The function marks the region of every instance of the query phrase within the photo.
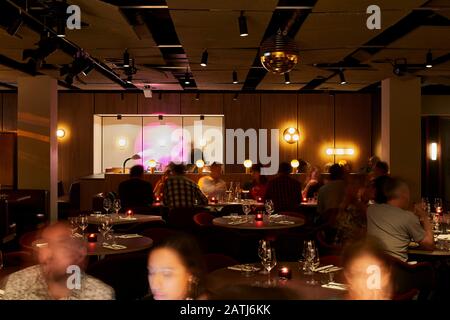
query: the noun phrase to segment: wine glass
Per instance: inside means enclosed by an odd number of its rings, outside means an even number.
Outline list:
[[[274,206],[273,201],[269,199],[265,201],[265,209],[268,216],[270,219],[270,215],[274,212]]]
[[[84,240],[85,234],[85,230],[87,229],[88,225],[88,217],[85,215],[80,215],[79,220],[79,228],[81,229],[83,238]]]
[[[235,199],[238,203],[240,201],[241,197],[241,193],[240,182],[236,182],[235,185],[235,190],[234,188],[235,194]]]
[[[306,263],[306,270],[305,274],[310,275],[311,275],[311,279],[307,281],[308,284],[315,285],[319,282],[315,280],[314,277],[315,270],[319,267],[320,263],[320,261],[317,247],[314,242],[315,241],[309,241],[305,250],[306,260],[305,265]]]
[[[75,237],[75,234],[78,229],[79,224],[78,219],[78,217],[69,217],[68,219],[70,224],[71,232],[72,237]]]
[[[115,199],[113,203],[113,209],[114,209],[117,216],[119,215],[119,212],[121,208],[121,203],[120,199]]]
[[[251,211],[251,206],[248,204],[243,204],[242,207],[244,213],[246,217],[247,222],[248,220],[248,215]]]
[[[111,199],[108,198],[104,198],[103,203],[103,208],[105,209],[106,213],[107,214],[108,214],[110,209],[111,209],[112,205]]]
[[[268,279],[267,283],[269,287],[271,284],[270,272],[277,264],[277,262],[275,248],[271,247],[265,247],[267,248],[263,251],[263,255],[262,264],[266,270],[268,275]]]
[[[266,252],[267,248],[270,248],[270,242],[265,240],[260,240],[259,243],[258,251],[258,255],[261,260],[261,263],[264,267],[263,262],[263,260],[265,256],[265,250]],[[264,269],[259,273],[263,274],[267,274],[267,271]]]

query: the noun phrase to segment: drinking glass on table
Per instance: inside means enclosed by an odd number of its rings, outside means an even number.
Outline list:
[[[78,217],[69,217],[68,220],[70,225],[71,231],[71,232],[72,237],[75,237],[76,232],[78,229],[79,224],[78,219]]]
[[[270,218],[271,215],[274,211],[274,206],[273,201],[269,199],[265,201],[265,210],[269,218]]]
[[[85,237],[85,230],[87,229],[88,225],[88,217],[85,215],[80,215],[79,220],[79,228],[81,229],[82,233],[83,240]]]
[[[103,203],[103,208],[105,209],[106,213],[107,214],[108,214],[112,206],[112,202],[111,199],[107,198],[104,198]]]
[[[268,280],[267,282],[268,286],[271,286],[271,280],[270,273],[273,268],[277,265],[277,262],[275,248],[269,246],[265,248],[262,252],[262,264],[266,270],[268,275]]]
[[[309,284],[314,285],[319,284],[317,283],[319,282],[314,279],[315,270],[319,267],[320,263],[319,255],[317,247],[314,242],[315,241],[308,241],[307,244],[306,248],[304,249],[304,253],[306,257],[305,262],[304,270],[306,275],[310,275],[312,279],[305,281]]]
[[[113,209],[114,209],[117,216],[119,215],[119,212],[121,208],[121,203],[120,199],[115,199],[113,203]]]
[[[244,213],[246,217],[246,221],[248,221],[248,215],[251,211],[251,206],[248,204],[243,204],[242,207]]]
[[[261,263],[264,267],[262,260],[263,262],[264,256],[264,254],[267,249],[271,247],[270,241],[264,240],[260,240],[259,243],[258,251],[258,255],[261,260]],[[259,273],[263,274],[267,274],[267,271],[264,269]]]

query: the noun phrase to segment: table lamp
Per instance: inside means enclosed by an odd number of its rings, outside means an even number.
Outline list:
[[[141,156],[138,154],[136,154],[131,157],[126,159],[123,164],[123,173],[125,173],[125,171],[126,163],[130,160],[137,160],[141,159]]]

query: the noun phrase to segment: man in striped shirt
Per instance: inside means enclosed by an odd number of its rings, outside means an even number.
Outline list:
[[[300,182],[294,179],[289,176],[291,169],[290,163],[280,163],[279,169],[278,176],[269,182],[265,196],[265,199],[269,199],[273,201],[275,209],[275,212],[286,211],[295,211],[299,206],[301,202],[301,193],[302,191]]]
[[[192,207],[195,205],[207,205],[208,200],[196,183],[185,176],[185,166],[182,164],[175,164],[172,169],[173,175],[169,177],[164,186],[164,196],[163,198],[164,204],[170,208],[187,208]]]

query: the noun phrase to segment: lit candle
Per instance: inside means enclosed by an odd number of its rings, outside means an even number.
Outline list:
[[[128,210],[127,212],[127,216],[129,217],[133,216],[133,211],[132,210]]]
[[[98,234],[92,233],[88,235],[88,242],[97,242],[97,235]]]
[[[291,270],[287,267],[281,267],[279,270],[279,278],[282,279],[291,279],[292,275]]]
[[[255,221],[263,221],[263,214],[261,212],[257,212],[259,213],[256,213],[255,217]]]
[[[258,197],[257,200],[258,203],[262,203],[262,197]]]
[[[306,202],[307,200],[307,198],[303,198],[303,202]]]
[[[160,197],[158,196],[156,196],[156,202],[160,202]]]

